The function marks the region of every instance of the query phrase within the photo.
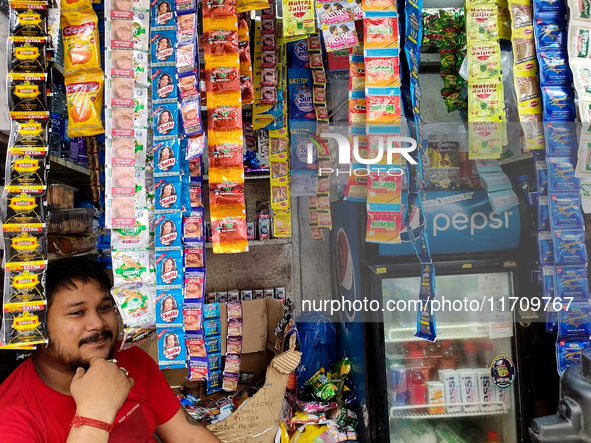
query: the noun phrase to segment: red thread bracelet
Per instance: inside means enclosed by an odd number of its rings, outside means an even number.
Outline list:
[[[110,433],[113,429],[114,425],[102,421],[86,417],[80,416],[76,413],[73,417],[71,424],[71,427],[75,428],[79,428],[80,426],[84,425],[104,430]]]

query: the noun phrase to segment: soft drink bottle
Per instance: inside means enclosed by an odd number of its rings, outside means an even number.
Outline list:
[[[455,353],[451,346],[452,345],[451,341],[441,341],[441,357],[439,358],[438,365],[440,370],[445,369],[457,369],[457,361]]]
[[[477,350],[476,346],[470,342],[464,342],[465,355],[466,359],[465,367],[474,369],[478,367]]]

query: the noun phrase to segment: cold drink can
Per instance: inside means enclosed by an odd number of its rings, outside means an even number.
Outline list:
[[[389,369],[390,375],[390,390],[392,394],[392,406],[404,406],[408,405],[407,369],[406,366],[400,365],[391,365]]]
[[[444,386],[445,404],[461,403],[460,384],[459,376],[457,371],[452,369],[447,369],[443,370],[439,370],[439,377]],[[450,413],[462,411],[462,406],[458,405],[459,406],[446,406],[446,412]]]
[[[477,377],[474,369],[458,369],[458,373],[460,380],[460,390],[462,403],[479,403],[479,394]],[[464,412],[476,412],[480,411],[480,404],[475,404],[473,405],[463,405],[462,407]]]
[[[494,411],[498,409],[499,405],[494,404],[497,400],[497,390],[492,381],[489,368],[480,368],[475,370],[478,380],[478,386],[480,401],[484,403],[491,403],[481,405],[481,409],[484,413],[484,411]]]

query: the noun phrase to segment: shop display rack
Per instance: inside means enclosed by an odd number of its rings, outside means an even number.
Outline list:
[[[484,323],[466,323],[464,324],[437,325],[437,340],[444,340],[467,339],[484,338],[489,338],[488,324]],[[399,323],[384,323],[384,327],[386,343],[417,341],[424,340],[415,336],[416,330],[416,326],[409,327]]]
[[[432,419],[452,417],[465,417],[474,416],[497,415],[506,414],[508,410],[505,403],[501,401],[483,402],[461,403],[446,403],[427,405],[414,405],[396,406],[390,408],[390,419]],[[469,406],[472,405],[485,405],[491,408],[484,411],[468,411],[448,412],[436,414],[431,414],[422,410],[426,408],[438,407]]]
[[[262,180],[271,178],[269,173],[252,174],[249,174],[245,173],[244,176],[245,180]],[[209,181],[209,176],[204,174],[203,179],[205,181]]]
[[[249,247],[252,246],[259,246],[276,245],[280,245],[287,244],[291,243],[291,238],[275,238],[277,239],[257,240],[249,240],[248,243]],[[213,248],[213,242],[206,242],[206,248]]]
[[[499,164],[501,165],[513,163],[525,160],[529,160],[533,159],[533,154],[534,153],[531,152],[524,154],[510,158],[504,159],[499,160]]]
[[[49,157],[52,169],[56,164],[69,169],[85,175],[90,175],[89,169],[85,167],[71,161],[59,157],[51,153]]]
[[[52,261],[66,258],[79,257],[87,256],[92,255],[96,255],[97,253],[97,249],[93,249],[93,250],[77,254],[65,255],[52,253],[48,253],[48,261]]]

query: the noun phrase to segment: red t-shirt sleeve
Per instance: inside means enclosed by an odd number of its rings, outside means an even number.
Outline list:
[[[150,406],[153,412],[157,426],[164,424],[170,420],[178,411],[181,407],[180,402],[170,387],[155,361],[147,354],[142,351],[145,361],[143,365],[146,371],[149,382],[149,388],[148,395]]]

